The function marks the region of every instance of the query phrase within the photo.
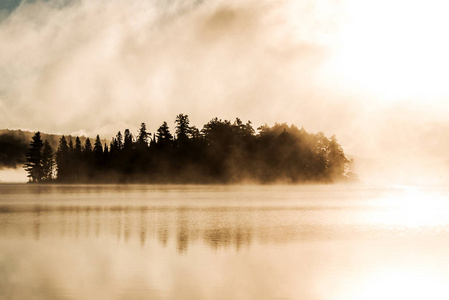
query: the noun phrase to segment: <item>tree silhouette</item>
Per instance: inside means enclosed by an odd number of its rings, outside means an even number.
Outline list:
[[[76,137],[75,141],[74,152],[72,159],[74,160],[72,173],[75,180],[79,180],[82,174],[84,168],[82,156],[82,146],[81,141],[79,137]]]
[[[141,123],[140,130],[139,128],[137,139],[137,143],[138,147],[147,147],[148,145],[148,141],[150,134],[147,132],[146,125],[145,123]]]
[[[101,157],[103,153],[103,149],[100,137],[97,134],[96,139],[94,145],[93,152],[94,150],[94,156],[95,154],[96,158],[101,158]]]
[[[170,131],[167,122],[163,122],[153,137],[148,133],[145,123],[141,123],[135,142],[129,130],[125,129],[123,137],[120,131],[112,139],[109,146],[103,145],[98,134],[93,147],[88,137],[83,148],[80,139],[76,137],[74,145],[62,135],[56,154],[56,179],[61,182],[133,182],[156,183],[227,183],[240,182],[245,180],[263,183],[280,182],[294,183],[303,182],[326,182],[357,177],[350,171],[349,162],[335,136],[328,138],[321,132],[314,134],[285,123],[276,123],[272,126],[262,125],[255,131],[250,121],[245,123],[237,117],[233,122],[216,118],[212,119],[199,130],[195,126],[191,126],[188,115],[178,114],[175,121],[175,139]],[[53,169],[52,150],[48,143],[43,143],[40,134],[33,137],[27,156],[26,169],[32,182],[39,182],[52,179]]]
[[[178,114],[175,121],[176,125],[175,128],[176,140],[180,142],[180,143],[184,143],[188,140],[191,135],[191,129],[189,125],[190,123],[188,116],[183,114]]]
[[[83,150],[84,156],[84,160],[86,161],[90,161],[92,156],[92,145],[90,139],[91,138],[87,138],[85,142],[84,151]]]
[[[157,138],[157,145],[162,146],[168,145],[172,142],[173,138],[172,134],[170,133],[169,128],[167,124],[168,123],[164,121],[162,125],[158,128],[156,136]]]
[[[124,136],[124,150],[127,151],[131,150],[133,146],[133,137],[129,130],[130,129],[125,129]]]
[[[82,151],[82,147],[81,142],[79,137],[76,137],[75,144],[75,153],[79,158],[81,155]]]
[[[93,150],[95,163],[98,169],[103,167],[103,158],[104,156],[102,144],[99,135],[97,135],[95,141]]]
[[[59,144],[58,149],[56,153],[57,175],[57,179],[61,181],[65,181],[69,180],[70,169],[69,168],[69,149],[65,136],[62,136],[60,140],[59,139]]]
[[[45,139],[42,151],[42,171],[43,175],[42,179],[45,181],[49,181],[53,179],[54,158],[53,151],[48,141],[46,140]]]
[[[40,132],[37,132],[32,138],[28,152],[26,154],[26,158],[25,169],[28,173],[28,177],[30,178],[30,182],[41,182],[44,176],[44,172],[42,164],[42,152],[43,144]]]

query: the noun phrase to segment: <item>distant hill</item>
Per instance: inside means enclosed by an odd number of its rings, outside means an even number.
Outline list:
[[[25,163],[25,156],[29,146],[32,137],[36,132],[29,131],[15,130],[4,129],[0,131],[0,169],[5,168],[15,168]],[[61,135],[43,133],[41,132],[43,140],[47,140],[56,152]],[[66,135],[65,136],[68,141],[72,139],[74,143],[76,136]],[[82,144],[84,144],[87,137],[81,136],[80,139]],[[109,143],[107,139],[102,139],[102,143]],[[92,143],[94,142],[94,138],[90,137]]]

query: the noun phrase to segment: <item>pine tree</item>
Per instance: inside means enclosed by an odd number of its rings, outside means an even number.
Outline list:
[[[91,138],[87,138],[85,142],[84,151],[84,155],[86,160],[90,160],[90,159],[92,152],[92,145],[90,139]]]
[[[157,144],[160,145],[166,145],[170,143],[173,139],[173,137],[169,130],[169,128],[167,124],[168,123],[164,121],[157,131],[156,138],[157,136]]]
[[[74,151],[74,145],[72,140],[71,137],[68,143],[69,152],[71,155]]]
[[[133,137],[129,130],[130,129],[126,129],[124,133],[124,144],[123,146],[125,151],[128,151],[132,149],[133,145]]]
[[[138,133],[137,139],[137,143],[140,147],[144,146],[148,146],[148,138],[150,134],[147,132],[146,125],[145,123],[141,123],[141,126]]]
[[[52,180],[53,178],[54,159],[53,150],[47,140],[45,140],[42,152],[42,160],[43,176],[43,180],[48,181]]]
[[[42,155],[41,151],[42,151],[43,144],[40,132],[37,132],[32,138],[29,149],[26,155],[26,160],[25,169],[28,173],[28,177],[30,178],[30,182],[40,182],[43,178]]]
[[[79,137],[76,137],[75,144],[75,149],[74,147],[75,155],[79,158],[81,156],[82,148],[81,142]]]
[[[93,149],[95,161],[98,165],[100,165],[103,157],[103,149],[100,137],[97,134],[96,139],[94,145],[94,149]]]
[[[175,130],[176,135],[176,139],[180,142],[184,142],[188,140],[190,135],[190,129],[191,129],[189,125],[190,123],[188,116],[189,115],[180,114],[176,116],[175,124],[176,122],[176,132]]]
[[[59,139],[59,144],[58,149],[56,153],[57,175],[57,179],[63,181],[67,180],[70,171],[69,168],[69,149],[65,136],[62,136],[60,140]]]

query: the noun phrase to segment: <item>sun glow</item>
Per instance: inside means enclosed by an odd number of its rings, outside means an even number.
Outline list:
[[[449,95],[449,86],[446,81],[449,76],[449,41],[446,37],[449,23],[446,13],[449,9],[449,3],[445,1],[433,0],[424,2],[420,1],[390,0],[370,1],[348,0],[346,8],[346,17],[337,44],[337,49],[330,65],[331,71],[345,88],[349,87],[371,93],[378,100],[388,101],[397,100],[415,100],[422,101],[447,99]]]
[[[390,208],[375,215],[371,221],[375,223],[379,223],[388,226],[412,228],[431,226],[443,226],[447,225],[448,221],[447,217],[449,213],[449,203],[446,196],[436,193],[427,191],[425,188],[415,187],[399,187],[403,192],[381,200],[381,205]]]

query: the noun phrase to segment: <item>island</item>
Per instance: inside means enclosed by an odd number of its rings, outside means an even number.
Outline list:
[[[63,136],[59,140],[57,150],[53,149],[47,140],[43,141],[40,132],[34,134],[27,152],[24,167],[28,173],[29,182],[36,183],[180,183],[197,184],[246,183],[308,183],[315,182],[328,183],[343,180],[349,180],[355,177],[351,169],[351,162],[346,156],[335,136],[328,138],[321,131],[315,134],[286,123],[276,123],[272,126],[264,125],[257,128],[257,134],[250,121],[244,123],[238,118],[233,122],[216,118],[212,119],[199,130],[196,126],[191,126],[188,115],[180,114],[176,116],[174,134],[171,133],[167,122],[163,122],[154,134],[149,133],[145,123],[141,123],[140,128],[135,137],[127,128],[123,133],[119,132],[107,144],[97,135],[93,142],[87,137],[83,144],[78,136],[74,141]]]

